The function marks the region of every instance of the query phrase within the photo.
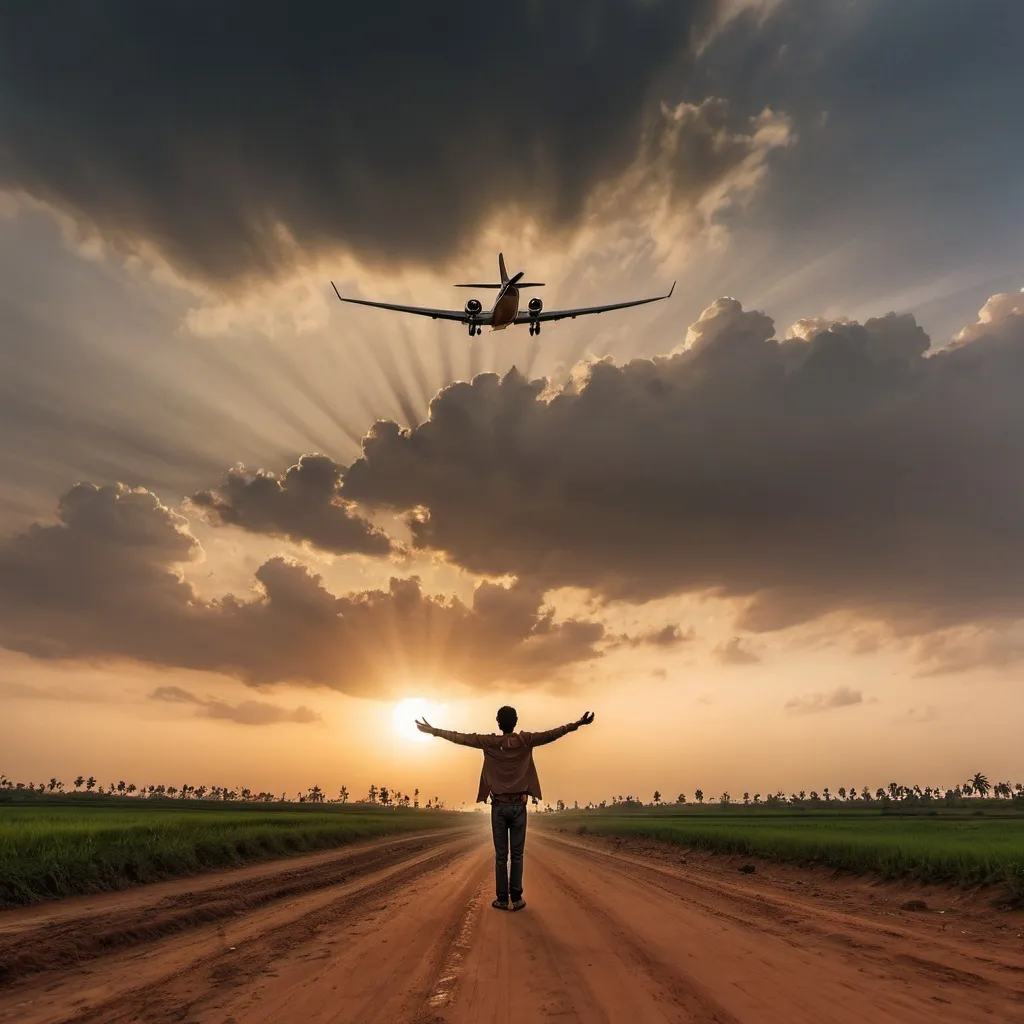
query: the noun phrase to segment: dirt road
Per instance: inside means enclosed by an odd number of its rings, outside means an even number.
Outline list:
[[[628,845],[531,828],[527,846],[526,909],[515,914],[492,910],[492,858],[488,835],[475,820],[472,829],[365,842],[331,853],[0,914],[0,1022],[111,1024],[319,1024],[350,1022],[393,1024],[479,1024],[483,1022],[694,1022],[723,1024],[1024,1021],[1024,916],[962,905],[923,912],[901,911],[899,892],[763,867],[755,874],[739,874],[730,859],[640,854]]]

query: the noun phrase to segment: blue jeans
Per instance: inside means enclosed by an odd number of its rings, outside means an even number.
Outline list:
[[[495,851],[495,872],[496,894],[499,901],[517,900],[522,897],[523,859],[526,833],[527,815],[526,805],[521,803],[508,804],[492,803],[491,814],[492,828]],[[511,847],[511,868],[509,869],[509,857]]]

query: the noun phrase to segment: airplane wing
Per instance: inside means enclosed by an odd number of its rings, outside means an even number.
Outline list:
[[[571,318],[583,315],[594,314],[636,306],[670,298],[674,290],[675,281],[669,292],[665,295],[605,305],[562,310],[544,310],[533,316],[527,311],[519,312],[514,322],[518,324],[524,324]]]
[[[471,322],[486,325],[490,323],[490,312],[484,309],[474,317],[469,317],[464,309],[452,310],[394,304],[344,297],[340,295],[332,280],[332,285],[338,298],[343,302],[353,303],[373,307],[430,317],[434,319],[443,319],[467,323]]]

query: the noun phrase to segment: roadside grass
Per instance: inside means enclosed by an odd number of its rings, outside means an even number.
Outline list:
[[[1024,903],[1024,817],[901,817],[877,814],[805,812],[789,815],[777,813],[678,814],[622,815],[599,812],[570,812],[551,816],[550,825],[586,830],[593,833],[655,839],[706,850],[804,863],[816,863],[860,874],[873,874],[885,879],[910,878],[929,883],[951,883],[959,885],[1005,885],[1015,903]]]
[[[155,807],[147,802],[131,806],[55,807],[0,807],[0,909],[53,898],[123,888],[134,885],[339,846],[363,839],[452,826],[467,819],[455,813],[338,807],[296,810],[251,807]]]

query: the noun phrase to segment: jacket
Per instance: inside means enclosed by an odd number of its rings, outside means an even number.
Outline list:
[[[454,743],[482,749],[484,758],[476,802],[485,802],[490,794],[525,793],[539,800],[542,796],[539,780],[533,757],[533,748],[549,743],[579,728],[580,723],[576,722],[536,733],[523,732],[507,734],[466,734],[448,730],[434,729],[432,734]]]

